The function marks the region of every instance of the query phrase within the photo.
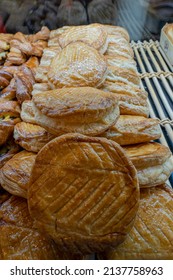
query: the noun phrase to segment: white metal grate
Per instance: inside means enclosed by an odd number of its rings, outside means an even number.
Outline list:
[[[142,42],[140,41],[136,42],[132,41],[131,45],[134,51],[136,62],[137,62],[138,70],[141,76],[141,86],[148,92],[149,96],[148,100],[149,104],[150,112],[150,117],[159,119],[162,132],[162,135],[158,142],[169,147],[173,154],[173,67],[169,62],[166,56],[160,46],[159,42],[151,40]],[[167,183],[173,187],[173,173]]]

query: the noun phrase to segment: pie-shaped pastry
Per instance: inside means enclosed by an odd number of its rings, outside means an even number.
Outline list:
[[[82,42],[75,42],[68,45],[60,52],[55,56],[50,65],[49,72],[48,70],[47,76],[52,88],[73,87],[83,87],[87,86],[96,87],[100,86],[104,81],[106,77],[107,65],[105,57],[101,54],[95,49]]]
[[[28,190],[28,202],[30,213],[36,224],[51,236],[57,244],[60,250],[81,254],[102,251],[106,248],[113,245],[115,246],[123,241],[131,228],[138,208],[139,196],[139,188],[136,174],[136,170],[120,146],[114,142],[104,138],[94,137],[89,137],[79,134],[66,134],[56,138],[43,147],[37,155],[35,163],[32,171],[30,184]]]
[[[4,202],[0,207],[0,260],[39,260],[56,259],[57,253],[56,246],[52,240],[51,240],[42,233],[39,232],[34,226],[33,221],[30,216],[28,210],[27,202],[25,199],[13,196],[11,198]]]
[[[156,186],[165,183],[173,171],[173,157],[169,148],[165,146],[155,142],[149,142],[151,143],[146,143],[130,146],[124,147],[125,150],[130,159],[134,165],[136,167],[139,181],[140,188]]]
[[[58,135],[65,133],[75,132],[80,133],[87,135],[97,135],[101,133],[107,129],[114,124],[117,120],[119,116],[119,108],[117,100],[113,94],[89,87],[81,87],[79,88],[69,88],[57,89],[49,91],[34,94],[33,98],[34,106],[35,104],[34,111],[35,119],[37,123],[53,134]]]
[[[120,115],[120,116],[118,120],[114,126],[113,126],[100,136],[105,137],[114,141],[118,143],[123,146],[128,145],[146,142],[153,140],[159,139],[161,136],[161,130],[159,125],[159,121],[156,119],[151,118],[147,118],[140,116]]]
[[[69,44],[73,42],[82,42],[94,48],[100,52],[100,53],[104,54],[107,48],[108,43],[107,38],[107,33],[105,29],[102,25],[96,23],[96,24],[85,25],[81,26],[75,26],[68,29],[63,33],[59,37],[59,43],[62,48],[66,47]]]
[[[13,136],[15,140],[15,142],[25,149],[25,150],[33,152],[37,152],[46,144],[56,136],[54,135],[53,135],[48,132],[42,127],[38,125],[33,124],[24,122],[19,122],[21,123],[16,124],[14,128],[14,132]]]
[[[29,180],[30,178],[31,170],[34,164],[36,155],[35,153],[25,151],[21,151],[14,156],[1,168],[0,173],[0,183],[5,190],[14,195],[22,197],[27,198],[27,192]]]
[[[104,259],[119,260],[173,260],[173,252],[172,248],[173,240],[173,192],[171,188],[164,186],[158,186],[152,188],[142,189],[140,196],[140,206],[135,221],[134,226],[123,243],[114,249],[105,253],[100,257]]]

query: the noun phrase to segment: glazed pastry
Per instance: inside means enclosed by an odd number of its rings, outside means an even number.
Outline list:
[[[166,182],[173,171],[173,157],[169,148],[165,146],[155,142],[149,142],[151,143],[147,143],[130,146],[124,147],[124,149],[137,170],[139,184],[141,188],[157,186],[158,185],[163,184]]]
[[[41,83],[43,82],[39,83],[35,83],[33,86],[32,95],[36,94],[34,93],[39,93],[44,91],[48,91],[52,89],[51,88],[49,84],[45,82],[46,83]]]
[[[31,171],[31,170],[34,164],[36,156],[36,154],[31,152],[25,151],[21,151],[15,155],[1,168],[0,173],[0,183],[3,188],[11,194],[25,198],[27,198],[27,192]]]
[[[64,133],[75,132],[81,133],[87,135],[97,135],[101,133],[113,125],[117,120],[119,116],[119,108],[118,103],[116,99],[113,94],[102,91],[94,88],[88,87],[81,87],[77,88],[66,88],[53,90],[40,93],[33,95],[33,100],[34,106],[33,106],[35,118],[36,122],[47,130],[51,133],[57,135],[57,136]]]
[[[103,26],[99,24],[95,23],[97,24],[93,24],[81,26],[75,26],[68,29],[61,35],[59,37],[59,43],[62,49],[71,43],[78,42],[82,42],[94,48],[100,52],[102,55],[106,52],[108,44],[107,37],[107,33]]]
[[[24,101],[22,104],[21,109],[21,119],[25,122],[36,124],[37,124],[35,117],[35,114],[33,106],[33,101],[31,100],[26,100],[28,101]]]
[[[129,34],[125,28],[119,26],[109,25],[104,25],[104,27],[106,31],[108,34],[109,35],[113,35],[117,37],[118,38],[122,38],[122,37],[126,39],[127,43],[128,42],[130,41],[130,37]]]
[[[12,75],[12,74],[4,70],[4,68],[3,68],[1,69],[0,70],[0,90],[8,86],[13,76]]]
[[[15,80],[16,79],[12,78],[8,86],[2,90],[0,94],[0,98],[4,99],[8,101],[14,100],[16,97],[16,85]]]
[[[161,130],[159,125],[159,121],[157,119],[147,118],[140,116],[120,115],[119,119],[118,119],[117,123],[104,133],[100,135],[102,136],[112,140],[118,143],[123,146],[128,145],[146,142],[153,140],[159,139],[161,136]]]
[[[0,33],[0,52],[4,51],[8,51],[10,47],[10,42],[13,37],[13,34],[4,33]]]
[[[0,147],[0,170],[4,165],[8,160],[9,160],[16,154],[20,151],[20,146],[15,143],[13,139],[13,138],[8,141],[7,142],[7,143]]]
[[[1,186],[0,184],[0,208],[2,204],[11,197],[11,194],[10,194],[4,190]]]
[[[43,147],[37,155],[34,166],[32,170],[31,179],[28,191],[28,203],[30,213],[37,225],[48,233],[54,240],[61,251],[81,254],[87,254],[94,252],[102,251],[110,246],[115,246],[122,242],[132,227],[138,209],[139,195],[139,190],[136,171],[134,167],[120,146],[114,142],[104,138],[94,137],[89,137],[79,134],[66,134],[56,138]]]
[[[173,258],[172,244],[173,240],[173,193],[172,189],[166,186],[158,186],[154,188],[141,189],[141,193],[140,206],[135,221],[134,226],[130,232],[126,239],[122,244],[115,248],[100,255],[100,258],[114,260],[172,260]]]
[[[107,69],[107,64],[104,56],[92,47],[89,46],[82,42],[75,42],[68,45],[58,54],[54,58],[51,63],[49,71],[47,75],[52,88],[73,87],[86,87],[84,86],[99,87],[103,83],[106,77]]]
[[[132,115],[148,117],[149,115],[149,108],[147,100],[147,92],[146,92],[142,90],[138,87],[134,85],[126,84],[118,82],[112,83],[114,82],[111,82],[105,81],[103,85],[100,89],[104,91],[113,93],[115,98],[118,100],[119,104],[120,111],[120,115]]]
[[[21,146],[23,148],[28,151],[34,152],[38,152],[42,147],[55,137],[55,136],[46,131],[44,128],[38,125],[28,123],[24,122],[19,122],[21,123],[16,124],[14,128],[14,132],[13,136],[15,140],[15,142]]]
[[[6,201],[1,205],[0,210],[0,260],[39,260],[56,259],[57,251],[54,242],[47,237],[36,229],[30,216],[28,210],[27,202],[25,199],[13,196]]]
[[[20,118],[20,109],[19,104],[15,101],[7,101],[3,99],[0,99],[0,145],[3,145],[7,140],[10,136],[12,134],[13,130],[15,124],[21,121]]]

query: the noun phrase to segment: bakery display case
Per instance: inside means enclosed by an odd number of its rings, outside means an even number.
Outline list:
[[[173,228],[173,64],[171,60],[171,50],[173,38],[172,1],[128,0],[60,0],[6,1],[0,0],[0,233],[0,260],[72,260],[101,259],[114,260],[119,259],[172,260]]]

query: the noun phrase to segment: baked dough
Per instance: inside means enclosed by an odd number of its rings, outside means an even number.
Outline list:
[[[69,29],[68,29],[62,33],[63,34],[59,36],[59,43],[61,47],[62,48],[66,47],[69,44],[73,42],[82,42],[94,48],[100,52],[100,53],[104,54],[107,48],[108,43],[107,38],[107,33],[105,29],[101,24],[96,23],[94,24],[79,26],[74,26]]]
[[[114,126],[113,126],[101,135],[101,136],[112,140],[118,143],[123,146],[126,145],[136,144],[158,139],[161,137],[161,130],[159,125],[159,121],[156,119],[151,118],[147,118],[140,116],[120,115],[119,119],[118,120]]]
[[[117,100],[113,94],[89,87],[80,87],[78,88],[66,88],[53,90],[35,94],[34,93],[33,100],[35,107],[33,105],[34,111],[35,119],[37,123],[43,127],[51,133],[57,135],[57,136],[64,133],[75,132],[81,133],[87,135],[97,135],[101,133],[107,129],[114,124],[117,120],[119,116],[119,108]]]
[[[104,56],[95,49],[89,46],[82,42],[75,42],[68,45],[59,53],[54,57],[51,63],[50,68],[47,74],[50,83],[52,88],[73,87],[86,87],[84,86],[99,87],[104,81],[106,76],[107,68],[107,64]]]
[[[19,122],[21,123],[16,124],[14,128],[14,131],[13,136],[15,140],[15,142],[21,146],[23,148],[28,151],[34,152],[38,152],[44,145],[54,138],[55,138],[55,136],[46,131],[44,128],[38,125],[28,123],[24,122]]]
[[[17,153],[20,151],[20,146],[18,145],[14,142],[13,138],[11,139],[9,139],[4,145],[0,146],[0,169],[2,168],[5,163]]]
[[[172,43],[173,43],[173,24],[166,24],[163,28],[164,31],[167,36]]]
[[[15,155],[1,168],[0,173],[0,183],[5,190],[14,195],[22,197],[27,198],[27,192],[29,180],[30,178],[31,170],[34,164],[36,155],[35,153],[25,151],[21,151]]]
[[[104,259],[119,260],[173,260],[173,252],[172,248],[173,240],[173,193],[172,189],[166,186],[158,186],[154,188],[142,189],[141,192],[140,206],[135,221],[134,226],[126,239],[123,243],[111,251],[105,253],[100,257]]]
[[[114,142],[103,138],[93,137],[88,137],[78,134],[66,134],[56,138],[43,147],[37,155],[35,163],[32,172],[30,184],[28,191],[28,202],[30,213],[37,225],[48,233],[55,241],[61,250],[82,254],[101,251],[110,246],[122,242],[132,226],[138,208],[139,196],[139,191],[136,170],[120,146]]]
[[[0,208],[0,260],[48,260],[57,259],[57,251],[54,242],[47,237],[36,229],[30,216],[28,211],[27,202],[25,199],[13,196],[3,203]]]
[[[32,100],[26,100],[28,101],[24,101],[22,104],[21,109],[21,119],[25,122],[36,124],[35,116],[33,107],[33,103]]]
[[[141,188],[148,187],[156,186],[165,183],[173,171],[173,157],[169,148],[165,146],[155,142],[149,142],[151,143],[146,143],[130,146],[124,147],[124,149],[137,170],[139,184]]]
[[[113,35],[118,37],[116,38],[122,38],[122,37],[126,39],[126,41],[130,42],[128,41],[130,41],[130,37],[129,34],[125,28],[119,26],[109,25],[104,25],[105,30],[107,31],[108,35]]]

